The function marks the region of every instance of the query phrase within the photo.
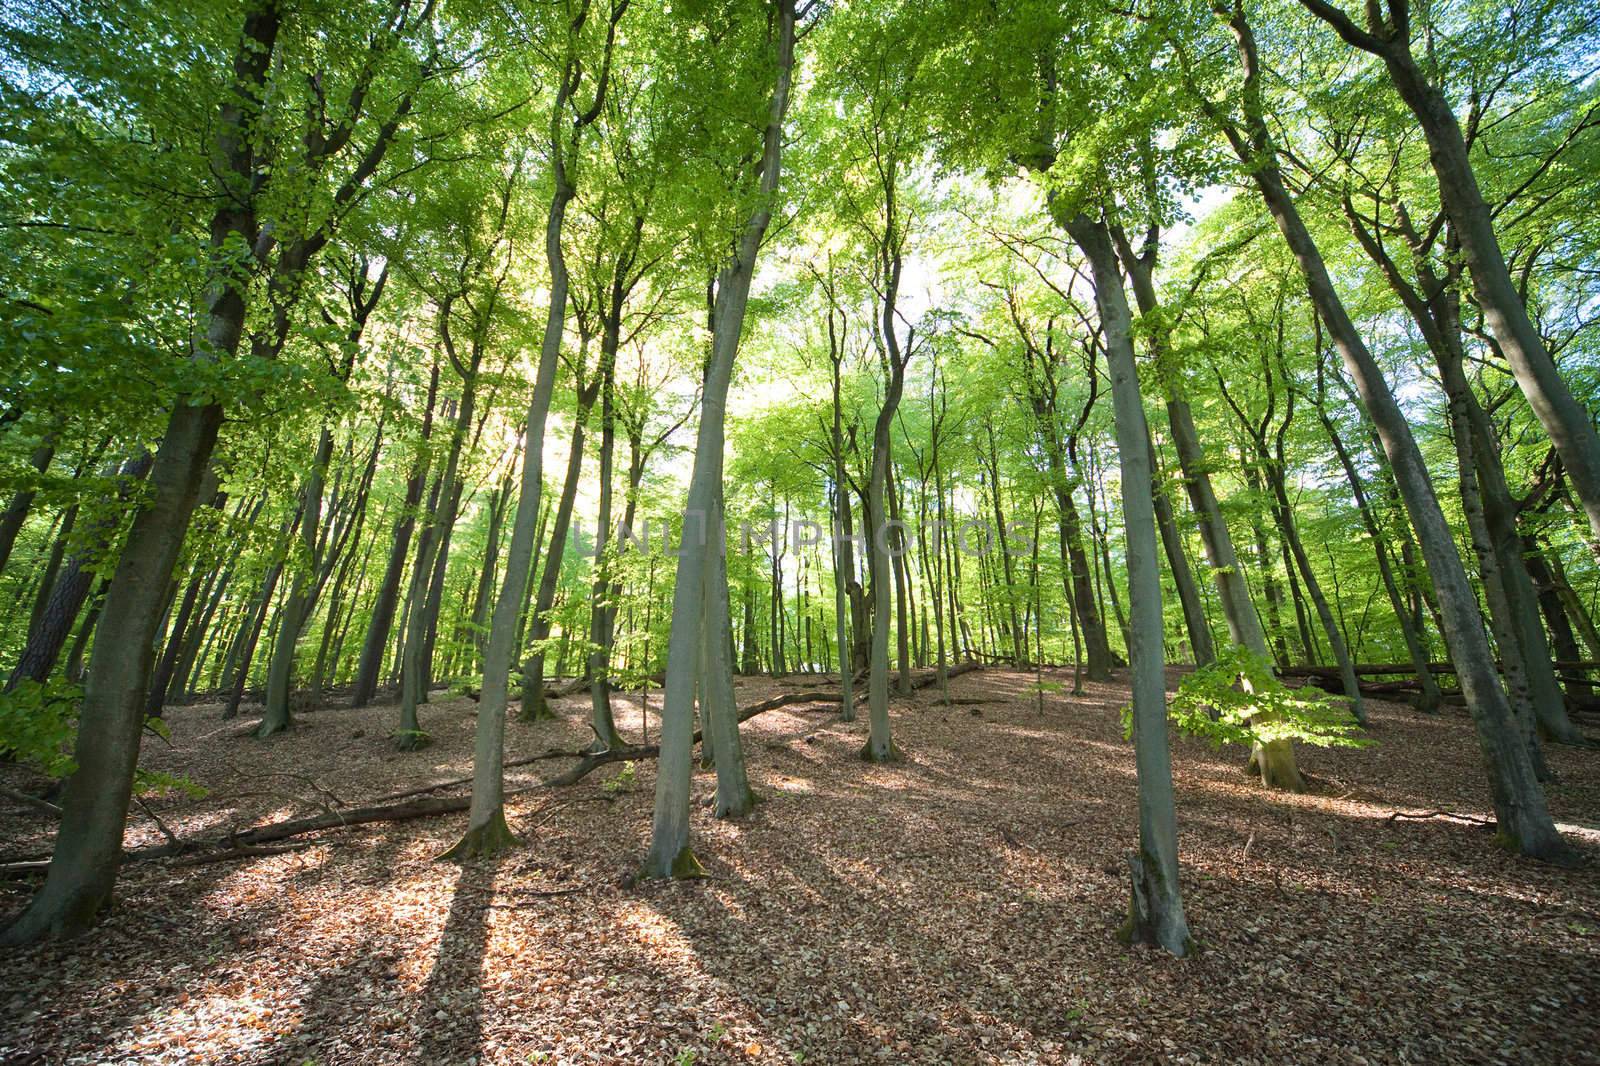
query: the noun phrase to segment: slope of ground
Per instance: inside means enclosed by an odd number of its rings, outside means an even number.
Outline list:
[[[955,679],[949,708],[929,689],[894,704],[903,765],[871,768],[857,759],[865,724],[842,725],[827,705],[784,707],[744,725],[751,776],[765,802],[741,824],[696,814],[696,848],[711,876],[693,883],[631,885],[648,833],[655,765],[607,766],[574,787],[515,795],[510,818],[527,845],[497,863],[435,863],[463,826],[461,815],[327,831],[292,853],[195,866],[168,859],[128,866],[114,911],[91,939],[8,956],[0,968],[0,1062],[417,1063],[1415,1063],[1600,1061],[1600,885],[1594,868],[1543,868],[1497,851],[1482,825],[1454,817],[1391,819],[1396,812],[1491,815],[1473,734],[1460,712],[1426,720],[1399,706],[1372,703],[1374,749],[1304,752],[1312,795],[1266,794],[1240,772],[1241,753],[1180,739],[1175,748],[1186,903],[1203,954],[1181,963],[1112,938],[1127,902],[1124,857],[1136,839],[1134,758],[1119,729],[1125,679],[1036,705],[1030,675],[992,670]],[[392,750],[393,707],[309,713],[292,734],[260,743],[208,706],[173,710],[171,748],[150,740],[146,765],[185,774],[210,790],[205,798],[164,797],[150,806],[178,836],[215,836],[234,826],[363,801],[469,771],[473,704],[441,699],[423,711],[437,743],[418,754]],[[1551,804],[1568,837],[1592,857],[1600,842],[1600,751],[1555,749]],[[0,800],[0,849],[9,860],[48,853],[49,823],[34,811]],[[509,727],[512,756],[585,740],[583,699],[561,701],[565,721]],[[797,677],[740,681],[741,703],[815,684]],[[160,843],[159,828],[137,809],[128,845]],[[565,765],[546,761],[511,772],[511,786],[531,784]],[[22,905],[33,882],[0,882],[0,909]],[[639,703],[618,698],[623,731],[639,739]],[[17,767],[0,767],[4,784],[27,784]],[[714,777],[697,776],[696,797],[710,796]]]

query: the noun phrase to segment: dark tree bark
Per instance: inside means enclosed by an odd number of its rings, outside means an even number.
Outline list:
[[[25,487],[14,493],[4,512],[0,512],[0,574],[4,571],[19,533],[26,521],[37,492],[33,487]],[[55,453],[55,434],[53,430],[45,434],[30,456],[29,464],[41,475],[47,472]]]
[[[154,458],[147,450],[127,460],[115,472],[117,488],[113,505],[93,517],[85,536],[86,548],[71,557],[57,580],[53,582],[49,595],[16,665],[7,680],[5,691],[11,691],[24,680],[43,684],[49,677],[95,581],[96,569],[103,566],[113,547],[112,541],[120,525],[123,507],[152,466]],[[166,581],[153,593],[157,600],[165,598]],[[63,532],[57,544],[64,543],[67,533]]]
[[[1346,43],[1381,59],[1399,96],[1411,110],[1426,141],[1442,203],[1485,320],[1508,361],[1518,385],[1560,455],[1570,481],[1588,519],[1592,543],[1600,552],[1600,437],[1590,413],[1561,376],[1528,312],[1508,269],[1494,225],[1493,213],[1482,195],[1458,118],[1440,87],[1431,80],[1412,54],[1409,0],[1388,0],[1387,16],[1379,0],[1366,4],[1367,29],[1359,28],[1343,11],[1324,0],[1302,0],[1304,7],[1329,24]]]
[[[364,639],[352,699],[352,707],[366,707],[376,693],[391,630],[394,625],[405,565],[416,524],[416,510],[421,502],[427,479],[426,459],[419,455],[407,484],[403,507],[396,522],[389,556]],[[431,435],[440,372],[436,361],[432,367],[424,409],[421,437],[424,450]]]

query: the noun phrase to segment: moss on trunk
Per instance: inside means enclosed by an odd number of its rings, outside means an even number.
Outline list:
[[[481,824],[470,827],[459,841],[451,848],[437,857],[438,861],[463,861],[476,858],[490,858],[523,843],[511,830],[506,820],[503,807],[497,809]]]

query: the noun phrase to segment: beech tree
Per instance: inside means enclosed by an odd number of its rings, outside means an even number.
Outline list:
[[[396,772],[423,774],[438,722],[473,719],[472,791],[417,808],[467,816],[449,859],[488,859],[517,842],[505,761],[577,760],[556,784],[611,764],[656,762],[646,878],[696,877],[695,767],[716,772],[711,817],[748,816],[764,769],[740,722],[781,705],[836,713],[864,787],[928,772],[925,753],[898,747],[921,688],[943,721],[979,667],[1011,680],[1039,716],[1126,703],[1139,818],[1124,937],[1181,957],[1192,952],[1177,826],[1207,763],[1173,774],[1173,728],[1223,742],[1265,789],[1318,790],[1318,745],[1390,744],[1397,698],[1442,730],[1463,705],[1479,745],[1499,842],[1534,860],[1570,859],[1545,793],[1595,707],[1600,474],[1596,429],[1600,104],[1594,20],[1570,3],[1341,7],[1326,0],[798,3],[794,0],[496,2],[227,0],[192,12],[162,0],[75,1],[0,13],[0,670],[0,755],[41,778],[33,812],[58,819],[48,872],[3,939],[13,945],[83,933],[114,894],[133,800],[175,785],[140,762],[142,737],[194,714],[242,720],[214,738],[236,764],[270,764],[311,710],[375,706]]]

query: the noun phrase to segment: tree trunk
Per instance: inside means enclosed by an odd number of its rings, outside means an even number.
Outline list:
[[[550,541],[545,556],[532,614],[530,639],[537,647],[523,664],[520,717],[525,721],[536,721],[551,717],[544,693],[545,654],[541,643],[549,638],[551,626],[549,614],[554,602],[582,468],[582,459],[586,441],[586,423],[596,395],[596,389],[580,387],[562,492],[551,525]]]
[[[203,577],[201,564],[197,561],[174,619],[168,630],[164,651],[153,673],[145,708],[146,717],[161,717],[168,691],[183,649],[188,642],[190,621],[202,592]],[[217,491],[214,482],[209,487],[211,498],[209,505],[220,512],[226,505],[226,494]],[[202,495],[206,495],[206,489],[202,489]]]
[[[1153,488],[1154,511],[1163,546],[1183,612],[1195,665],[1204,666],[1215,660],[1215,650],[1211,634],[1190,565],[1184,548],[1182,535],[1175,520],[1171,503],[1166,494],[1159,486]],[[1153,443],[1150,452],[1154,456]]]
[[[535,381],[524,426],[524,458],[519,496],[507,552],[506,571],[491,620],[476,728],[473,792],[468,831],[455,850],[477,855],[498,850],[505,843],[503,803],[503,737],[511,666],[525,604],[541,498],[545,429],[555,383],[567,308],[569,277],[561,241],[566,211],[577,190],[569,165],[576,166],[583,129],[601,112],[616,27],[627,5],[614,5],[606,36],[606,58],[600,69],[592,110],[574,118],[568,105],[583,76],[574,41],[569,35],[567,57],[550,115],[549,142],[553,190],[546,222],[545,248],[549,277],[548,306]]]
[[[221,407],[181,405],[173,410],[151,471],[152,499],[137,513],[110,585],[88,671],[73,755],[76,769],[65,787],[60,824],[46,881],[24,912],[0,936],[0,942],[16,946],[49,937],[66,938],[85,931],[111,896],[121,859],[122,841],[137,759],[154,642],[163,597],[174,569],[222,419]],[[243,305],[229,289],[213,301],[208,343],[212,351],[234,352],[243,320]],[[247,18],[247,27],[267,20],[275,34],[276,15],[257,12]]]
[[[1131,902],[1124,935],[1129,942],[1153,942],[1179,958],[1192,953],[1193,943],[1187,928],[1179,882],[1178,844],[1166,711],[1162,608],[1148,437],[1131,338],[1131,317],[1105,222],[1080,215],[1065,221],[1065,228],[1087,258],[1091,268],[1111,379],[1120,465],[1132,619],[1129,644],[1140,832],[1139,850],[1130,860],[1132,879]]]
[[[427,479],[426,447],[432,431],[434,406],[439,383],[440,369],[436,360],[432,367],[424,409],[421,437],[424,454],[417,459],[407,483],[403,506],[395,525],[389,557],[376,597],[362,647],[352,699],[352,707],[363,707],[369,704],[376,692],[390,635],[399,603],[402,579],[416,522],[416,509],[421,502]]]
[[[594,566],[590,603],[591,637],[592,647],[588,656],[591,705],[591,728],[595,736],[596,750],[608,750],[622,746],[623,742],[617,731],[612,708],[610,675],[611,615],[607,607],[607,598],[611,590],[611,536],[614,458],[616,441],[614,403],[615,360],[619,341],[621,306],[606,326],[602,342],[599,373],[601,385],[601,437],[599,453],[599,493]]]
[[[112,541],[122,518],[118,504],[125,504],[139,483],[152,468],[153,456],[142,449],[140,454],[125,461],[117,472],[117,492],[112,506],[104,513],[95,515],[87,534],[87,550],[73,555],[58,579],[54,582],[38,620],[5,686],[5,691],[10,692],[25,679],[42,684],[48,679],[94,582],[94,567],[103,563],[113,546]],[[150,620],[153,627],[159,626],[169,577],[151,595],[155,616]]]
[[[1429,80],[1412,55],[1407,4],[1391,2],[1390,22],[1384,23],[1376,3],[1369,7],[1369,19],[1380,18],[1364,32],[1325,0],[1301,0],[1311,12],[1329,22],[1346,42],[1381,58],[1400,97],[1412,111],[1427,142],[1441,202],[1470,275],[1479,307],[1524,396],[1554,445],[1589,521],[1592,544],[1600,552],[1600,441],[1592,417],[1561,376],[1527,310],[1507,267],[1490,209],[1481,192],[1458,119],[1440,88]]]
[[[742,329],[758,253],[770,220],[780,174],[782,135],[794,62],[795,0],[776,0],[774,82],[763,139],[759,184],[762,195],[746,223],[733,258],[718,276],[711,357],[707,369],[694,464],[685,515],[707,521],[719,499],[726,396]],[[678,561],[669,641],[659,763],[650,848],[641,871],[647,877],[692,877],[702,871],[689,846],[689,793],[693,737],[692,710],[695,665],[703,619],[708,540],[703,530],[697,545],[686,537]]]
[[[263,715],[256,736],[264,738],[289,729],[293,723],[289,703],[297,645],[312,608],[317,572],[321,563],[318,553],[319,535],[321,531],[324,484],[333,449],[333,433],[325,424],[320,432],[317,448],[301,494],[300,536],[302,557],[296,566],[289,596],[280,614],[277,638],[269,665]]]
[[[420,536],[412,581],[412,602],[402,654],[401,687],[401,721],[396,743],[403,750],[417,750],[430,742],[418,719],[418,705],[426,702],[432,677],[432,653],[451,533],[463,487],[460,472],[462,454],[473,425],[482,348],[474,342],[469,365],[456,364],[462,375],[462,390],[445,465],[433,490],[440,504]]]
[[[1245,112],[1251,139],[1227,122],[1223,128],[1261,194],[1269,212],[1305,278],[1311,300],[1341,356],[1378,433],[1408,511],[1437,594],[1446,639],[1475,725],[1487,768],[1501,839],[1510,847],[1535,858],[1562,859],[1569,853],[1552,821],[1527,748],[1494,667],[1494,660],[1481,628],[1476,601],[1408,421],[1335,290],[1319,250],[1282,181],[1259,101],[1259,74],[1254,37],[1241,11],[1236,8],[1230,19],[1245,77]]]
[[[1418,710],[1427,713],[1436,713],[1442,699],[1437,682],[1428,665],[1429,659],[1393,571],[1385,538],[1353,460],[1328,412],[1321,404],[1319,392],[1318,414],[1341,464],[1364,527],[1372,541],[1379,573],[1407,649],[1408,656],[1417,672],[1420,688],[1415,704]],[[1319,380],[1322,372],[1319,364]]]
[[[17,537],[26,521],[36,494],[34,488],[26,487],[15,493],[4,511],[0,513],[0,574],[4,571]],[[30,456],[29,464],[41,475],[47,472],[55,453],[55,435],[52,431],[45,434]]]
[[[702,639],[706,669],[700,680],[701,715],[704,720],[704,748],[714,750],[717,781],[714,811],[715,817],[740,818],[753,810],[755,800],[748,779],[739,731],[738,712],[733,685],[732,664],[729,655],[731,624],[725,546],[719,533],[718,540],[710,545],[704,572],[705,582]],[[713,529],[721,531],[723,501],[719,498]]]

